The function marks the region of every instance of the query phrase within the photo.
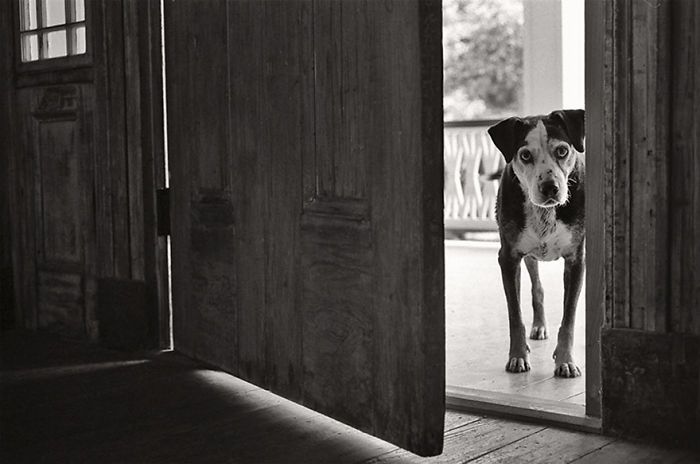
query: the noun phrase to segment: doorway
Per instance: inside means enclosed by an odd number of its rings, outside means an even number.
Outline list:
[[[584,4],[578,0],[550,0],[531,2],[520,0],[499,1],[443,0],[443,33],[445,88],[445,191],[446,376],[448,405],[504,414],[543,418],[595,429],[600,421],[591,420],[587,411],[595,411],[596,405],[587,405],[587,388],[595,387],[596,376],[588,374],[601,368],[587,352],[587,340],[596,340],[596,326],[587,331],[585,287],[578,302],[573,355],[582,371],[581,377],[566,379],[555,377],[552,357],[563,304],[563,260],[539,263],[549,334],[546,340],[528,340],[532,371],[512,375],[505,371],[509,336],[506,305],[497,258],[500,246],[495,218],[495,206],[498,187],[498,171],[506,164],[486,132],[488,127],[509,116],[543,114],[558,109],[584,108]],[[523,269],[521,280],[521,306],[527,333],[533,320],[528,273]]]

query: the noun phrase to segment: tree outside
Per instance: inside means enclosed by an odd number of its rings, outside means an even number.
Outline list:
[[[444,117],[445,121],[480,119],[495,119],[519,113],[522,106],[523,68],[523,0],[443,0],[444,105]]]

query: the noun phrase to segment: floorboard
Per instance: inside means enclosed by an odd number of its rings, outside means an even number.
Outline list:
[[[550,462],[673,462],[687,464],[698,461],[695,454],[634,444],[595,435],[567,431],[547,426],[496,419],[462,412],[447,411],[445,419],[445,452],[439,457],[421,458],[222,372],[210,369],[173,352],[125,354],[29,332],[4,332],[0,341],[0,463],[176,463],[337,464],[433,463]]]

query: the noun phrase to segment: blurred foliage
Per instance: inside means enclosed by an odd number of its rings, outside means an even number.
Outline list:
[[[519,112],[522,98],[523,60],[523,21],[522,0],[443,0],[444,103],[446,120],[486,119],[497,118]]]

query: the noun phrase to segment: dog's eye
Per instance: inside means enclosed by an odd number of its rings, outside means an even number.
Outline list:
[[[527,162],[531,161],[532,157],[531,152],[528,151],[528,150],[524,150],[520,152],[520,157],[522,161]]]
[[[569,151],[567,147],[563,146],[558,146],[555,151],[556,156],[559,158],[564,158],[568,155]]]

